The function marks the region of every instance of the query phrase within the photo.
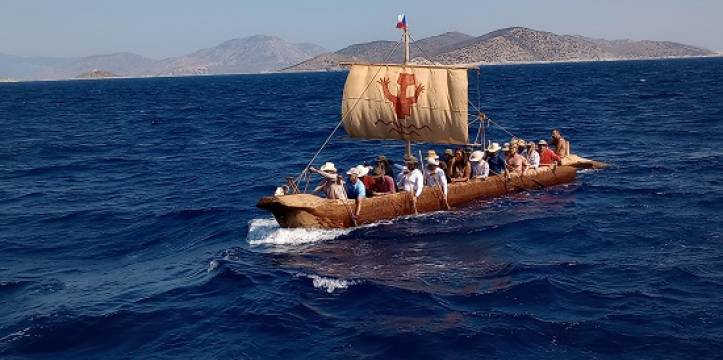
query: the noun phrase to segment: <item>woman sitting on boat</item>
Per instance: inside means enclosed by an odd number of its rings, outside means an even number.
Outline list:
[[[461,149],[457,149],[455,152],[454,158],[452,159],[451,164],[448,170],[448,174],[452,182],[464,182],[469,180],[471,173],[471,167],[469,162]]]

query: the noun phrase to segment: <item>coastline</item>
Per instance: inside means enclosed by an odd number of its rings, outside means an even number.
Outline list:
[[[164,75],[124,76],[88,78],[70,78],[48,79],[33,79],[29,80],[21,79],[0,79],[0,84],[39,82],[72,81],[87,81],[133,79],[164,78],[206,77],[213,76],[250,75],[309,73],[342,72],[346,69],[331,70],[323,69],[317,70],[278,70],[265,72],[243,73],[230,73],[196,74]],[[532,65],[561,64],[589,63],[598,62],[650,61],[667,60],[703,59],[712,58],[723,58],[723,51],[712,55],[702,56],[686,56],[664,57],[642,58],[617,58],[595,59],[573,59],[569,60],[537,61],[503,62],[486,63],[486,62],[455,64],[455,65],[476,67],[497,66]]]

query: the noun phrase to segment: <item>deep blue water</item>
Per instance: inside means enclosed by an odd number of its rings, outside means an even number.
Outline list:
[[[561,127],[578,154],[611,163],[610,170],[582,172],[575,184],[480,202],[450,212],[409,218],[348,231],[279,230],[269,215],[255,208],[256,199],[272,192],[283,176],[298,173],[338,120],[344,73],[257,75],[0,84],[0,358],[98,359],[282,359],[357,358],[462,359],[485,358],[546,359],[710,359],[723,357],[723,90],[723,59],[676,60],[483,67],[481,93],[482,109],[525,139],[549,138],[549,128]],[[352,142],[340,135],[321,157],[346,168],[380,153],[400,157],[400,143]],[[471,74],[470,99],[476,103],[476,75]],[[488,133],[502,140],[503,132],[491,127]]]

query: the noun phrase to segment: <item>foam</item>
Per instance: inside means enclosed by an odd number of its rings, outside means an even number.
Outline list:
[[[357,284],[357,282],[352,280],[337,279],[325,277],[313,274],[298,274],[312,280],[312,283],[315,288],[324,290],[328,293],[332,293],[338,289],[346,289],[350,286]]]
[[[252,219],[248,224],[249,230],[247,236],[247,240],[250,245],[256,246],[293,245],[299,245],[334,239],[340,236],[350,233],[353,229],[317,229],[295,228],[281,228],[274,218],[265,218],[261,219]]]

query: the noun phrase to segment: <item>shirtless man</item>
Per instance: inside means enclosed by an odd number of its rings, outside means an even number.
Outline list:
[[[551,133],[552,138],[551,143],[555,148],[555,152],[560,158],[564,158],[570,155],[570,145],[569,141],[564,138],[560,133],[559,129],[553,129]]]
[[[508,153],[507,168],[509,172],[514,173],[522,174],[526,170],[528,166],[528,162],[526,158],[519,154],[514,147],[508,149]]]

